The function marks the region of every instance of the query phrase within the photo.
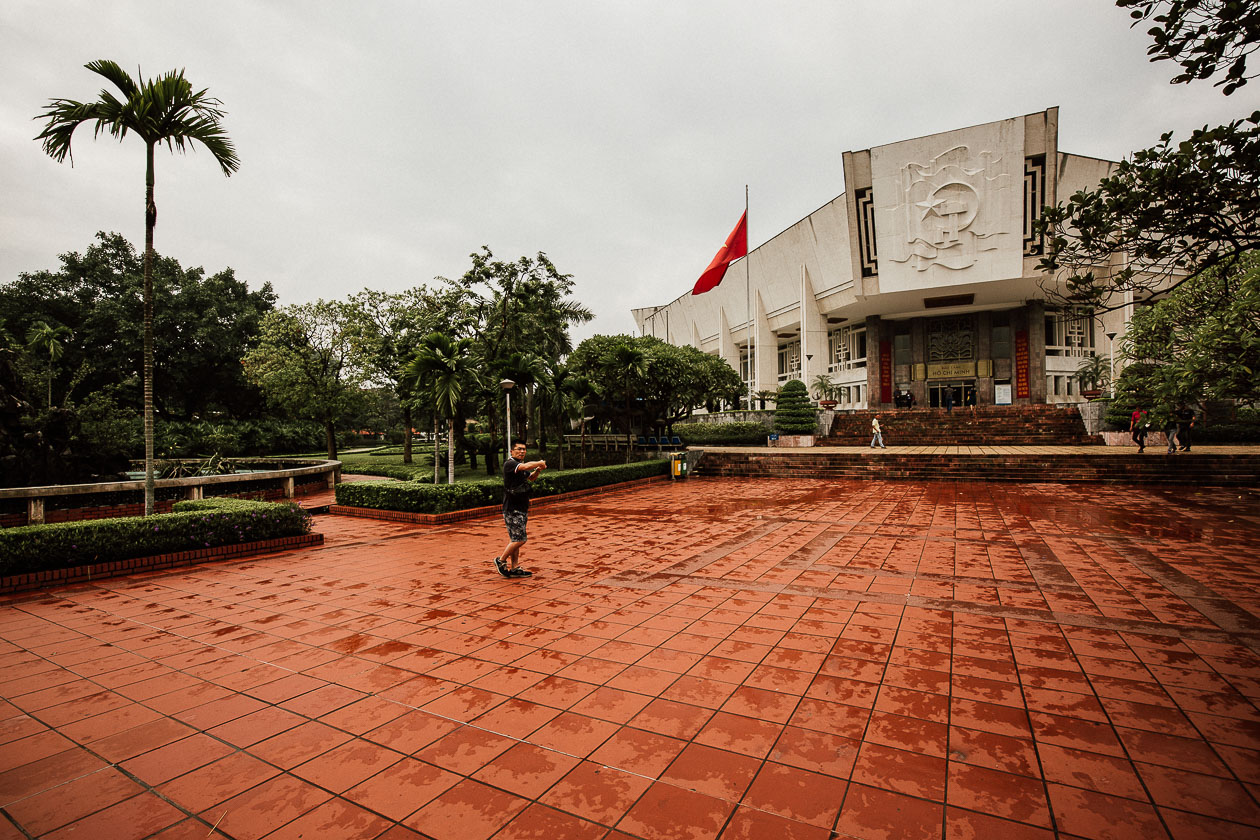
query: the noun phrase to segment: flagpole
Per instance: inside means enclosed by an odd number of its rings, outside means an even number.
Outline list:
[[[808,385],[806,364],[808,360],[807,349],[806,304],[806,287],[805,264],[801,262],[801,292],[800,311],[801,319],[800,352],[800,370],[801,380]]]
[[[753,398],[756,376],[757,361],[754,353],[753,320],[749,275],[750,252],[747,245],[749,198],[749,188],[746,183],[745,224],[745,253],[744,257],[746,281],[747,334],[746,338],[749,360],[749,384],[748,407],[750,412],[753,407]]]

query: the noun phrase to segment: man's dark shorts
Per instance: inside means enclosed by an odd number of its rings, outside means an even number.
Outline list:
[[[526,530],[528,513],[523,511],[504,511],[504,518],[508,533],[511,542],[523,543],[527,541],[527,537]]]

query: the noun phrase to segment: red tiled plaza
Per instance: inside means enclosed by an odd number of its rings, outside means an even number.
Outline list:
[[[536,508],[523,558],[536,577],[505,581],[489,563],[507,539],[496,517],[432,528],[327,515],[315,518],[324,546],[0,598],[0,838],[259,838],[500,840],[593,838],[970,839],[1260,838],[1260,502],[1254,489],[732,478],[658,484]]]

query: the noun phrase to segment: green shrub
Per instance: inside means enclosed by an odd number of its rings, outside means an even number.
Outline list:
[[[817,413],[811,403],[807,387],[799,380],[788,380],[779,391],[774,421],[774,429],[781,434],[796,435],[813,435],[817,427]]]
[[[1260,442],[1260,423],[1250,422],[1223,422],[1204,425],[1200,423],[1195,424],[1192,434],[1194,443],[1255,443]]]
[[[763,423],[755,422],[719,423],[695,423],[675,424],[672,431],[683,440],[685,445],[737,445],[741,444],[764,445],[771,428]]]
[[[403,481],[412,481],[432,483],[433,479],[432,465],[427,466],[419,465],[406,466],[402,465],[379,465],[347,462],[343,461],[342,472],[346,474],[369,475],[399,479]]]
[[[310,531],[310,515],[294,503],[279,504],[236,499],[207,499],[176,502],[173,513],[144,517],[126,517],[18,527],[0,530],[0,576],[75,566],[303,534]]]
[[[503,485],[499,478],[480,481],[433,485],[416,482],[356,482],[339,484],[336,489],[337,505],[433,514],[501,504]],[[544,473],[533,485],[534,498],[665,474],[668,470],[668,460],[654,460],[641,462]]]
[[[337,505],[430,514],[493,505],[501,502],[502,480],[488,479],[483,481],[433,485],[415,481],[395,482],[358,482],[338,484],[335,492]]]

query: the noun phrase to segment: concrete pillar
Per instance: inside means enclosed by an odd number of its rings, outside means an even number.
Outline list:
[[[912,381],[911,391],[914,396],[916,407],[928,407],[928,390],[926,374],[928,360],[927,337],[927,318],[913,318],[910,324],[911,348],[911,377]]]
[[[204,498],[204,488],[200,485],[193,485],[185,488],[185,500],[198,500]]]
[[[295,479],[291,476],[284,479],[284,498],[292,500],[295,495]]]
[[[1029,340],[1029,369],[1031,403],[1043,403],[1047,401],[1045,334],[1045,302],[1035,300],[1029,302],[1026,308]]]
[[[44,499],[39,497],[33,497],[28,500],[28,509],[27,524],[33,525],[38,524],[43,524],[45,520],[45,506]]]
[[[868,408],[881,408],[881,371],[883,367],[884,340],[891,342],[891,337],[886,337],[882,319],[878,316],[868,316],[866,320],[867,348],[867,402]],[[886,349],[891,355],[891,345]]]
[[[977,405],[993,405],[993,388],[992,337],[992,316],[990,312],[984,311],[977,314],[977,339],[976,346],[978,365],[976,381]],[[987,372],[987,376],[979,375]],[[981,370],[982,365],[985,369]]]

